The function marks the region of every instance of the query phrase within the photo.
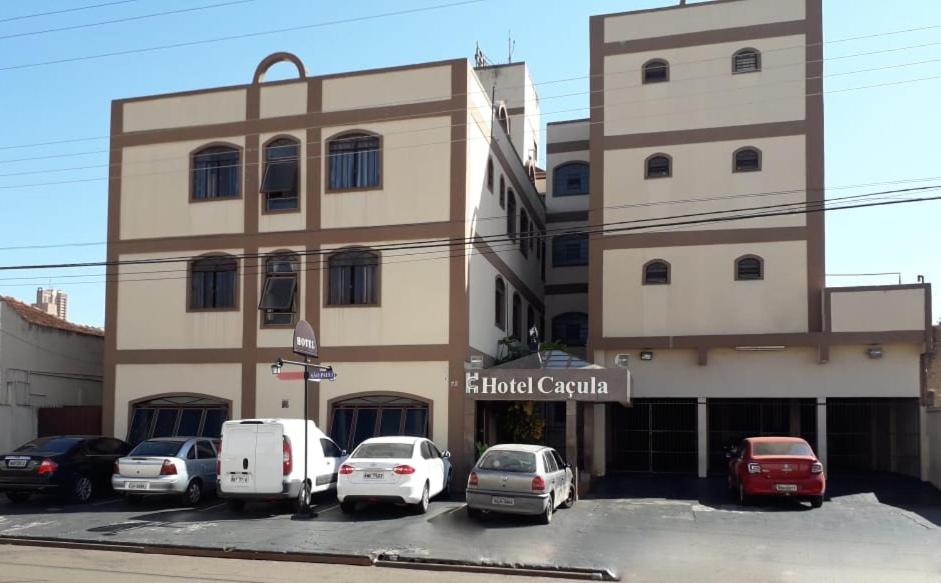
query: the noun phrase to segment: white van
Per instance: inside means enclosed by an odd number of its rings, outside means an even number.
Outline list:
[[[248,500],[302,500],[305,449],[304,436],[304,419],[249,419],[224,422],[222,429],[222,446],[219,452],[218,495],[229,502],[230,510],[241,510]],[[310,450],[307,459],[307,472],[311,493],[321,492],[336,488],[338,469],[348,456],[309,419],[307,427]]]

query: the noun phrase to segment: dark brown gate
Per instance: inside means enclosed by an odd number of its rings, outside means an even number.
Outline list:
[[[56,435],[100,435],[102,430],[102,406],[66,406],[51,408],[38,408],[38,437]]]

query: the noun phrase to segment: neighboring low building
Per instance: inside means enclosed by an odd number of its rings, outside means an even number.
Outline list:
[[[96,433],[100,431],[100,414],[104,335],[102,330],[68,322],[34,308],[13,298],[0,296],[0,452],[6,451],[42,434],[69,433]]]

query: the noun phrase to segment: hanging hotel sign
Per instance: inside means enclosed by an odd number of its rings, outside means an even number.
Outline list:
[[[618,402],[626,404],[630,402],[630,375],[628,370],[623,368],[606,369],[483,369],[466,372],[465,393],[468,398],[479,400],[526,400],[559,401],[571,400],[591,402]]]
[[[305,320],[300,320],[297,324],[294,330],[293,351],[296,354],[314,358],[318,358],[319,354],[315,333],[310,324]]]

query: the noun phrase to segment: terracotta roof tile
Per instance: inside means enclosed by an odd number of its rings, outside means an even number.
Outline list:
[[[88,335],[102,337],[104,336],[104,331],[99,328],[72,323],[44,312],[14,298],[0,295],[0,301],[4,302],[22,318],[28,322],[35,325]]]

